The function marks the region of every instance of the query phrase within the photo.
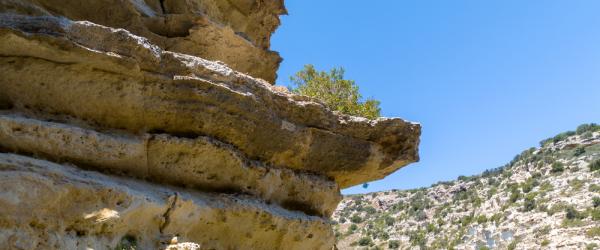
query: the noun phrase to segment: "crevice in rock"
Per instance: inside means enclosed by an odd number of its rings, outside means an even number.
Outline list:
[[[286,209],[292,211],[299,211],[311,216],[323,216],[320,212],[316,210],[309,204],[304,203],[292,200],[288,200],[283,202],[282,202],[281,206]]]
[[[185,16],[170,14],[166,14],[158,17],[152,17],[144,18],[144,24],[149,31],[157,35],[168,38],[185,37],[189,36],[190,34],[189,30],[194,26],[194,22],[190,19],[183,17]],[[163,49],[168,50],[166,47]]]
[[[162,13],[163,14],[167,14],[164,3],[166,1],[164,0],[159,0],[160,5]]]
[[[164,229],[169,225],[170,221],[170,217],[176,207],[176,206],[178,199],[178,193],[176,193],[168,199],[172,201],[171,202],[169,205],[169,206],[165,212],[162,216],[162,222],[159,226],[159,231],[162,235]]]

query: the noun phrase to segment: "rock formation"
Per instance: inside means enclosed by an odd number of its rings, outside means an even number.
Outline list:
[[[0,249],[111,249],[133,246],[143,249],[331,249],[335,240],[328,220],[341,198],[339,189],[381,178],[407,164],[418,160],[419,125],[394,118],[365,119],[332,112],[317,100],[280,91],[272,84],[280,59],[277,53],[268,50],[270,36],[279,23],[278,15],[286,13],[282,1],[276,0],[155,0],[71,0],[0,0],[0,224]]]

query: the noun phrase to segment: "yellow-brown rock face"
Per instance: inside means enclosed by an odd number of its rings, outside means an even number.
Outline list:
[[[419,125],[394,118],[371,120],[334,113],[316,100],[279,91],[272,85],[280,58],[268,49],[270,36],[279,23],[278,15],[286,13],[282,2],[275,0],[144,0],[59,1],[55,0],[0,0],[0,249],[112,249],[134,245],[139,249],[331,249],[335,241],[328,220],[341,198],[339,189],[384,177],[401,167],[418,159]]]

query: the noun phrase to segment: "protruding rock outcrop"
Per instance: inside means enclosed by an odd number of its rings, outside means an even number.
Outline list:
[[[279,15],[287,13],[282,0],[106,0],[1,0],[0,5],[1,12],[33,16],[51,16],[62,17],[77,21],[89,21],[103,26],[125,29],[136,35],[145,37],[153,44],[167,50],[201,57],[210,60],[222,61],[237,71],[245,73],[274,83],[281,58],[277,53],[269,50],[270,36],[280,23]]]
[[[270,35],[279,23],[278,15],[285,12],[282,2],[277,0],[233,1],[136,0],[126,1],[18,1],[0,0],[0,118],[0,165],[0,178],[9,181],[0,183],[0,248],[13,247],[45,249],[87,246],[97,249],[113,248],[123,240],[133,241],[143,248],[167,248],[173,237],[203,249],[274,249],[330,249],[334,241],[327,221],[341,197],[338,189],[381,178],[418,158],[420,126],[397,118],[370,120],[338,114],[312,99],[278,91],[267,82],[238,72],[242,71],[272,81],[279,59],[271,60],[273,53],[268,51]]]

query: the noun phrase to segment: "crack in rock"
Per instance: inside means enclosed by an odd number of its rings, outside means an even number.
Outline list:
[[[163,234],[163,230],[169,225],[170,221],[170,216],[173,212],[177,203],[178,199],[178,193],[175,193],[175,194],[169,197],[169,199],[171,203],[168,207],[164,214],[162,215],[162,219],[161,223],[159,227],[159,231],[162,235]]]

